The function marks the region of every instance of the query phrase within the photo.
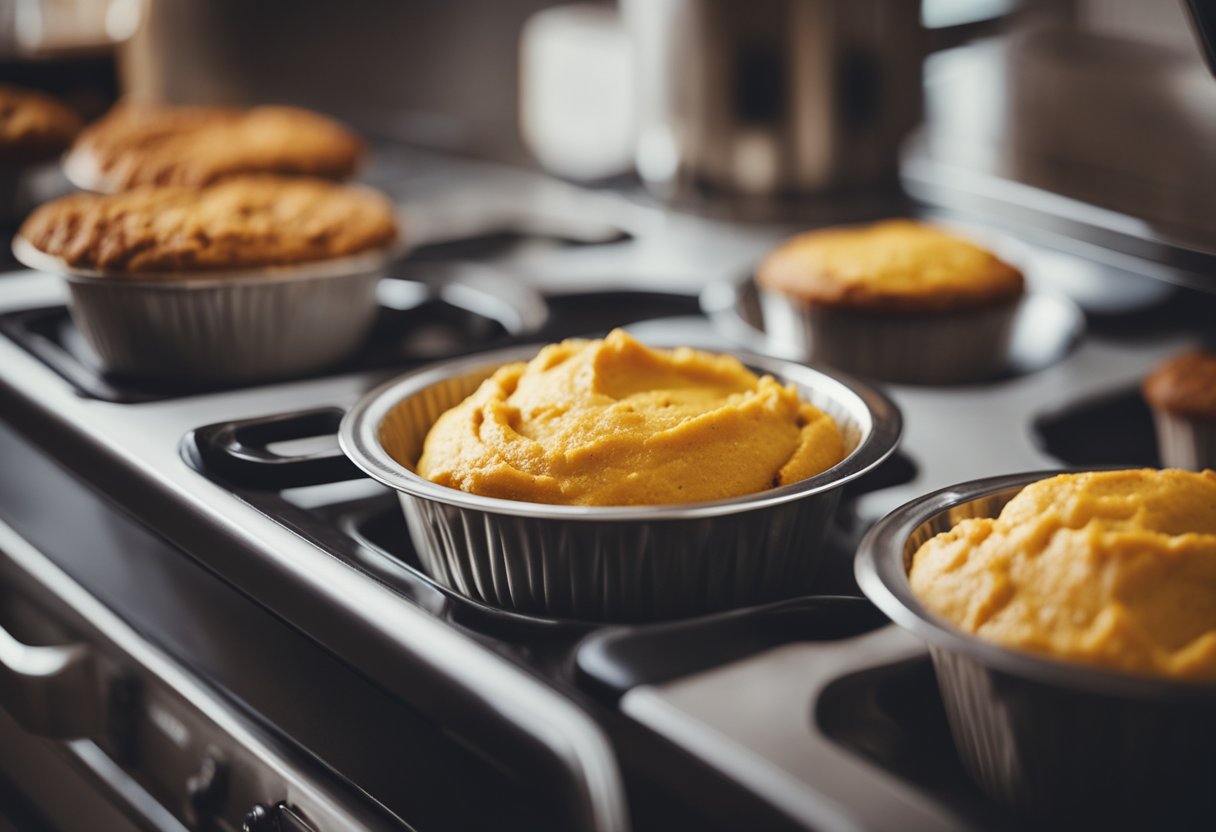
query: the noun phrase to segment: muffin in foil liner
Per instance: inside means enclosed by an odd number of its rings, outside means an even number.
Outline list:
[[[63,275],[68,282],[70,315],[83,336],[107,370],[148,379],[166,378],[214,383],[265,380],[289,377],[328,367],[356,350],[370,331],[378,310],[376,289],[389,256],[380,251],[302,265],[217,274],[109,276],[70,267],[60,259],[43,253],[19,236],[12,246],[19,261],[32,268]]]
[[[1156,432],[1157,444],[1161,462],[1164,467],[1179,468],[1198,471],[1208,468],[1216,468],[1216,420],[1174,413],[1159,407],[1151,407]]]
[[[923,542],[969,517],[994,517],[1025,485],[1060,472],[1041,472],[980,480],[948,488],[906,504],[885,517],[863,538],[856,561],[856,575],[863,592],[897,624],[927,641],[954,741],[965,769],[990,797],[1028,819],[1069,825],[1158,828],[1216,828],[1216,791],[1210,787],[1216,775],[1216,685],[1128,675],[1011,650],[959,631],[926,609],[912,592],[906,575],[912,558]]]
[[[997,375],[1006,367],[1015,318],[1021,301],[1017,299],[972,310],[902,315],[846,311],[808,304],[796,298],[760,288],[760,302],[766,331],[773,342],[790,347],[814,362],[835,367],[854,374],[896,383],[923,384],[956,384],[984,381]]]
[[[562,506],[483,497],[430,482],[396,460],[417,461],[426,435],[438,416],[463,400],[501,365],[534,357],[540,346],[530,346],[455,361],[405,376],[368,393],[345,417],[340,433],[341,447],[359,468],[398,491],[414,546],[427,573],[444,586],[478,600],[528,614],[597,620],[646,621],[688,616],[806,594],[823,556],[819,546],[840,498],[842,486],[879,464],[895,449],[902,424],[895,406],[877,390],[790,362],[759,356],[739,355],[747,366],[796,386],[803,398],[831,415],[842,428],[849,454],[832,469],[788,486],[728,500],[655,506]]]

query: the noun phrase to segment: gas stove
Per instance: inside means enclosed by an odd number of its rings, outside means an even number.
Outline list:
[[[1033,300],[1023,308],[1007,372],[983,385],[888,388],[906,423],[900,452],[849,489],[826,543],[828,555],[817,595],[688,621],[620,626],[533,617],[491,608],[439,586],[420,569],[393,495],[355,472],[336,451],[333,433],[343,412],[376,383],[427,362],[513,343],[536,343],[628,325],[639,337],[726,350],[741,345],[773,351],[755,309],[748,269],[792,228],[666,213],[630,195],[585,191],[518,171],[402,151],[379,159],[372,179],[408,204],[407,223],[425,244],[381,285],[382,317],[362,354],[325,374],[281,383],[204,390],[114,377],[100,371],[70,322],[57,278],[29,272],[0,275],[0,540],[5,588],[25,594],[76,641],[99,629],[112,670],[102,673],[101,705],[109,717],[75,729],[39,723],[71,765],[130,793],[125,818],[137,828],[499,828],[612,830],[630,828],[1000,829],[1020,824],[972,785],[957,762],[925,649],[859,597],[850,566],[857,539],[876,518],[916,495],[975,477],[1064,466],[1156,463],[1151,421],[1135,390],[1149,368],[1210,331],[1216,307],[1208,296],[1070,254],[1024,246]],[[156,711],[157,681],[123,663],[146,654],[193,710]],[[481,224],[445,224],[473,200],[484,209]],[[821,206],[812,222],[843,221]],[[899,204],[881,212],[928,210]]]

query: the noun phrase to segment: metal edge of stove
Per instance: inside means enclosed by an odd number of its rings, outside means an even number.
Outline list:
[[[806,828],[854,831],[897,828],[911,832],[963,832],[973,825],[947,807],[828,739],[816,725],[814,715],[818,698],[831,683],[853,673],[927,656],[923,642],[890,625],[874,631],[837,642],[788,644],[713,669],[660,684],[635,687],[621,698],[622,712],[748,786]]]
[[[198,475],[177,457],[177,435],[161,459],[124,457],[107,439],[138,429],[133,423],[123,424],[122,408],[79,399],[66,383],[15,344],[0,340],[0,355],[7,370],[0,382],[0,404],[8,421],[24,434],[38,436],[38,445],[124,506],[137,506],[142,517],[155,519],[154,528],[234,586],[329,650],[432,718],[465,736],[487,741],[520,756],[524,767],[548,766],[561,778],[567,827],[594,830],[626,830],[630,826],[623,782],[611,741],[585,710],[492,652],[403,600],[399,595],[285,530],[244,525],[257,514],[231,495],[206,482],[197,494]],[[370,381],[365,375],[354,378],[277,386],[275,395],[309,397],[315,390],[358,389]],[[46,298],[46,276],[30,276],[26,292],[15,293],[18,304],[27,297]],[[199,407],[199,400],[156,405],[168,410]],[[94,430],[84,433],[74,429],[72,420],[94,419]],[[319,617],[308,614],[322,603],[338,614]],[[418,685],[419,672],[427,676],[428,685]],[[154,406],[143,405],[140,413],[153,414]],[[100,430],[103,419],[112,431]]]
[[[1141,219],[986,172],[957,166],[931,157],[918,140],[911,140],[900,168],[903,185],[912,198],[952,212],[980,216],[1018,230],[1020,235],[1054,249],[1074,254],[1103,264],[1205,292],[1216,292],[1216,282],[1211,276],[1216,270],[1216,249],[1196,247],[1162,233]]]
[[[204,736],[202,740],[227,767],[241,757],[244,772],[256,781],[252,789],[266,795],[266,806],[286,805],[305,818],[316,832],[327,830],[373,830],[402,828],[402,822],[361,806],[353,806],[303,770],[306,764],[293,764],[268,744],[259,732],[185,670],[146,641],[9,526],[0,519],[0,571],[16,589],[43,596],[59,617],[70,618],[74,637],[87,630],[86,640],[67,648],[91,665],[103,653],[113,662],[115,654],[124,680],[138,678],[155,689],[139,699],[154,723],[158,717],[178,732],[166,731],[185,754],[188,747],[181,735],[189,731],[184,719],[167,710],[153,710],[166,695],[175,698],[187,707],[192,728]],[[125,803],[128,810],[153,828],[185,828],[176,822],[196,823],[203,819],[178,817],[189,803],[185,795],[178,807],[166,807],[150,794],[83,729],[66,725],[79,721],[81,712],[92,709],[86,684],[73,686],[71,699],[42,696],[40,720],[52,735],[67,734],[59,740],[60,749]],[[18,678],[9,667],[5,669],[12,684],[5,693],[16,697],[23,681],[54,686],[53,669],[34,679]]]

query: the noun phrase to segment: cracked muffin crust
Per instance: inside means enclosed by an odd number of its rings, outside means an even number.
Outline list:
[[[124,103],[81,132],[64,163],[70,178],[79,186],[100,192],[115,192],[149,184],[202,186],[233,175],[259,173],[315,176],[330,179],[345,179],[355,172],[364,153],[364,143],[351,131],[329,118],[304,109],[280,106],[264,106],[247,109]]]
[[[91,269],[117,276],[142,277],[159,273],[217,272],[317,262],[384,248],[396,239],[398,232],[392,207],[382,195],[369,189],[312,179],[266,176],[232,178],[201,189],[181,186],[143,188],[115,195],[75,194],[43,205],[26,220],[19,233],[28,243],[74,268]]]

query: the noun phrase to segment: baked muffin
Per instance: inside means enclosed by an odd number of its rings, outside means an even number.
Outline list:
[[[151,184],[202,186],[232,175],[266,173],[345,179],[355,172],[365,151],[363,143],[355,134],[333,120],[311,111],[291,107],[267,106],[244,109],[213,107],[180,107],[139,103],[123,103],[81,133],[64,162],[69,179],[82,188],[103,192],[115,192]]]
[[[912,559],[909,575],[910,587],[927,607],[963,631],[1007,647],[1124,672],[1188,680],[1216,681],[1216,472],[1147,469],[1059,475],[1028,485],[996,517],[967,519],[922,545]]]
[[[668,351],[647,348],[620,329],[601,340],[569,340],[543,348],[533,360],[502,366],[462,403],[440,416],[427,435],[416,473],[434,482],[484,496],[540,503],[572,505],[654,505],[726,499],[794,483],[831,468],[845,457],[843,434],[830,416],[801,400],[793,386],[783,386],[770,376],[758,377],[734,358],[685,348]]]
[[[1194,350],[1170,359],[1158,367],[1144,380],[1143,393],[1152,410],[1162,465],[1194,470],[1216,466],[1216,353],[1205,350]]]
[[[756,271],[766,327],[772,339],[797,346],[812,360],[888,381],[933,384],[979,381],[998,373],[1004,366],[1015,311],[1025,288],[1021,272],[978,245],[930,225],[909,220],[889,220],[869,225],[822,229],[798,235],[767,256]]]
[[[20,228],[20,236],[37,249],[62,260],[70,268],[99,271],[117,278],[143,278],[168,273],[182,277],[204,272],[231,272],[328,260],[386,247],[396,239],[397,229],[392,207],[383,196],[367,188],[335,184],[322,180],[264,175],[232,178],[201,188],[182,186],[148,187],[114,195],[74,194],[43,205]]]
[[[113,195],[77,194],[43,205],[27,219],[14,243],[14,253],[26,266],[63,274],[69,284],[71,316],[105,370],[135,377],[222,384],[289,377],[330,366],[359,347],[378,314],[377,285],[398,233],[388,200],[368,189],[312,179],[263,175],[228,179],[200,188],[181,186],[148,187]]]
[[[8,85],[0,85],[0,169],[10,169],[55,157],[69,145],[82,126],[81,118],[72,110],[48,95]]]

